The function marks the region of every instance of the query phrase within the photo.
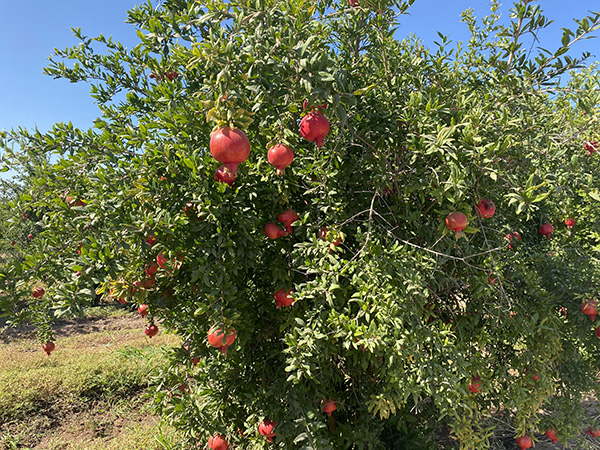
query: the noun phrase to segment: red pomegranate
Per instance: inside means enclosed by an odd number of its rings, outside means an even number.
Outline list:
[[[515,241],[522,241],[522,238],[519,232],[515,231],[513,232],[508,234],[504,237],[509,241],[509,246],[508,244],[509,249],[512,249],[513,243],[513,237]]]
[[[328,133],[330,129],[330,125],[328,119],[319,112],[311,112],[302,119],[300,123],[300,132],[303,138],[308,141],[314,141],[318,147],[322,147],[324,144],[324,138]]]
[[[81,207],[87,205],[80,199],[75,199],[77,198],[71,196],[67,196],[65,199],[65,201],[69,207],[73,207],[76,206]]]
[[[581,306],[581,310],[584,314],[588,316],[592,322],[595,321],[596,318],[598,314],[597,308],[598,304],[598,301],[594,299],[591,299],[584,301]]]
[[[12,241],[9,243],[13,246],[17,245],[16,244],[16,241]]]
[[[445,221],[447,228],[455,232],[455,238],[458,239],[464,236],[463,229],[467,226],[468,222],[466,215],[460,212],[452,212],[446,217]]]
[[[234,183],[236,176],[233,172],[228,169],[225,165],[221,165],[215,172],[214,177],[218,182],[224,183],[230,186]]]
[[[584,149],[586,150],[588,155],[593,155],[598,150],[599,146],[598,142],[586,142],[585,145]]]
[[[35,298],[40,298],[45,295],[45,291],[44,289],[40,287],[35,287],[32,292],[32,296]]]
[[[157,255],[156,260],[157,262],[159,267],[161,268],[165,268],[167,261],[168,263],[168,258],[162,253],[164,252],[161,252]]]
[[[565,220],[565,223],[568,229],[570,229],[575,226],[576,222],[575,219],[569,218]]]
[[[539,374],[534,374],[533,376],[532,374],[532,379],[535,381],[539,381],[540,377]]]
[[[154,277],[157,272],[159,267],[157,263],[153,261],[150,264],[147,268],[146,266],[145,273],[146,273],[148,277]]]
[[[170,80],[168,81],[172,81],[175,79],[179,76],[178,72],[174,71],[170,71],[172,72],[167,72],[165,75],[166,78]]]
[[[545,223],[541,225],[539,229],[539,233],[544,236],[548,239],[550,239],[551,235],[552,234],[554,230],[553,226],[549,223]]]
[[[283,306],[287,307],[292,305],[295,301],[295,299],[290,295],[292,291],[288,290],[280,289],[274,294],[274,298],[276,302],[276,308],[279,309]]]
[[[478,393],[481,391],[481,387],[482,383],[480,378],[479,376],[475,376],[471,378],[473,379],[469,385],[469,391],[473,393]]]
[[[324,412],[329,416],[331,416],[333,411],[337,410],[336,403],[332,398],[322,401],[322,405],[321,405],[323,412]]]
[[[322,227],[319,231],[319,238],[327,240],[330,233],[328,229],[326,227]],[[342,237],[340,235],[336,240],[329,245],[335,247],[339,246],[342,241]]]
[[[277,170],[277,175],[284,175],[285,171],[285,168],[291,164],[294,158],[294,153],[292,149],[286,145],[282,144],[277,144],[269,149],[267,154],[268,160]]]
[[[155,283],[155,279],[151,277],[141,280],[140,282],[135,282],[140,284],[138,286],[144,289],[150,289]]]
[[[155,235],[151,235],[153,234],[149,235],[145,241],[152,247],[154,246],[156,242],[156,238]]]
[[[285,226],[286,231],[290,234],[292,234],[293,230],[292,226],[291,226],[295,221],[299,220],[299,218],[297,214],[294,210],[290,209],[285,211],[278,216],[278,221],[284,224]]]
[[[30,240],[34,239],[33,238],[33,233],[32,235],[31,233],[27,235],[27,238]]]
[[[272,442],[272,438],[275,437],[275,433],[273,431],[276,425],[276,422],[274,422],[268,419],[264,419],[262,423],[259,424],[258,429],[259,433],[263,436],[267,438],[267,442]]]
[[[208,444],[208,448],[212,450],[228,450],[229,446],[228,442],[226,441],[222,435],[219,435],[215,434],[209,439]]]
[[[358,0],[349,0],[349,3],[351,7],[358,7],[359,5],[359,4]]]
[[[127,303],[126,299],[124,298],[119,298],[117,299],[120,304],[123,305]]]
[[[220,329],[216,329],[216,330],[209,332],[207,338],[210,345],[216,348],[219,348],[223,354],[226,354],[228,346],[232,345],[236,338],[236,334],[235,330],[231,330],[225,338],[223,331]],[[223,342],[225,339],[225,343]]]
[[[487,219],[491,218],[494,214],[496,209],[495,205],[492,200],[484,198],[476,205],[477,214],[482,218]]]
[[[274,240],[280,237],[283,237],[287,235],[286,231],[282,230],[273,223],[274,222],[270,222],[265,225],[264,230],[265,234],[269,239]]]
[[[516,443],[519,448],[524,449],[528,449],[532,447],[532,443],[531,438],[526,435],[516,438]]]
[[[595,333],[598,338],[600,338],[600,327],[598,327],[597,329],[596,327]]]
[[[547,438],[551,440],[553,444],[556,444],[558,440],[558,439],[556,436],[556,431],[553,427],[552,429],[549,429],[544,433]]]
[[[143,318],[147,317],[147,316],[149,313],[148,308],[149,308],[147,304],[142,304],[138,306],[137,311],[141,316]]]
[[[150,338],[151,338],[156,335],[157,335],[158,331],[158,327],[155,325],[153,324],[147,327],[146,327],[144,331],[146,335]]]
[[[248,138],[244,132],[237,128],[223,127],[217,130],[211,135],[210,146],[210,150],[213,157],[227,167],[235,178],[237,175],[238,165],[243,162],[249,157],[250,151],[250,143]]]
[[[55,350],[55,344],[51,341],[49,341],[42,345],[43,352],[44,350],[49,357],[51,353],[51,352]]]

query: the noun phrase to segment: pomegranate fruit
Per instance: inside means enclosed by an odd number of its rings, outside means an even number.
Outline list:
[[[568,229],[570,229],[575,226],[576,222],[575,219],[569,218],[565,220],[565,223]]]
[[[274,298],[276,302],[276,308],[279,309],[283,306],[287,307],[292,305],[295,301],[295,299],[290,295],[292,291],[288,290],[280,289],[274,294]]]
[[[33,238],[33,233],[32,235],[31,233],[27,235],[27,238],[30,240],[34,239]]]
[[[552,234],[554,230],[553,226],[549,223],[545,223],[541,225],[539,229],[539,233],[544,236],[548,239],[550,239],[551,235]]]
[[[146,335],[150,338],[151,338],[157,334],[158,332],[158,327],[155,325],[153,324],[147,327],[146,327],[144,331]]]
[[[226,337],[221,329],[216,329],[215,331],[209,332],[207,338],[210,345],[216,348],[219,348],[223,354],[226,354],[228,346],[232,345],[236,338],[236,334],[235,330],[231,330]]]
[[[592,322],[595,321],[596,318],[598,314],[597,308],[598,304],[597,300],[593,299],[591,299],[583,302],[581,306],[581,310],[584,314],[588,316]]]
[[[32,292],[32,296],[35,298],[40,298],[45,295],[45,291],[44,289],[40,287],[35,287]]]
[[[492,200],[484,198],[476,205],[477,214],[482,218],[487,219],[491,218],[494,214],[496,209],[495,205]]]
[[[225,165],[221,165],[215,172],[214,177],[218,182],[224,183],[230,186],[234,183],[236,177],[234,173],[228,169]]]
[[[534,374],[533,376],[532,374],[532,379],[535,381],[539,381],[540,377],[539,374]]]
[[[464,236],[463,229],[467,226],[468,222],[466,215],[460,212],[452,212],[446,217],[445,221],[447,228],[455,232],[455,238],[458,239]]]
[[[228,442],[226,441],[222,435],[219,435],[215,434],[209,439],[208,444],[208,448],[212,450],[228,450],[229,446]]]
[[[512,249],[513,247],[513,243],[516,241],[522,241],[522,238],[520,234],[516,231],[513,232],[508,234],[504,237],[509,241],[509,246],[508,244],[509,249]],[[513,240],[514,237],[514,242]]]
[[[275,437],[275,433],[273,431],[276,425],[276,422],[274,422],[268,419],[264,419],[263,422],[259,424],[258,429],[259,433],[263,436],[266,437],[267,442],[272,442],[272,438]]]
[[[222,127],[212,133],[210,143],[210,149],[212,157],[227,167],[234,177],[237,176],[237,172],[239,164],[245,161],[249,157],[250,151],[250,143],[248,138],[244,132],[236,128]]]
[[[330,233],[328,229],[326,227],[322,227],[319,231],[319,237],[322,239],[328,240],[328,237]],[[340,235],[336,240],[329,244],[330,250],[330,252],[334,250],[332,249],[340,245],[342,241],[342,237]]]
[[[349,0],[349,3],[351,7],[358,7],[359,5],[359,4],[358,0]]]
[[[283,237],[287,235],[286,231],[280,229],[277,225],[272,222],[270,222],[265,225],[264,230],[265,234],[269,239],[274,240],[280,237]]]
[[[337,410],[336,403],[332,398],[322,401],[322,410],[329,416],[331,416],[333,411]]]
[[[65,200],[65,201],[69,207],[73,207],[76,206],[81,207],[87,205],[80,199],[75,199],[77,198],[71,196],[67,196]]]
[[[162,253],[164,252],[160,252],[157,256],[156,259],[157,263],[160,268],[165,268],[168,258]]]
[[[149,308],[147,304],[142,304],[138,306],[137,311],[140,315],[143,318],[147,317],[147,316],[149,313],[148,308]]]
[[[145,241],[152,247],[154,246],[156,242],[156,238],[155,235],[148,235],[148,236]]]
[[[157,263],[153,261],[150,264],[147,268],[146,266],[145,272],[147,275],[147,276],[151,278],[154,277],[157,272],[159,267]]]
[[[45,353],[46,352],[47,355],[50,356],[51,352],[55,350],[55,344],[51,341],[49,341],[42,345],[42,348]]]
[[[516,438],[516,442],[517,446],[521,449],[528,449],[532,447],[532,442],[530,437],[526,435]]]
[[[479,376],[475,376],[471,378],[473,379],[469,385],[469,391],[473,393],[478,393],[481,391],[481,387],[482,383],[480,378]]]
[[[267,154],[268,160],[277,170],[277,175],[284,175],[285,171],[285,168],[291,164],[294,158],[294,153],[292,149],[286,145],[282,144],[277,144],[269,149]]]
[[[300,123],[300,132],[303,138],[308,141],[315,142],[318,148],[324,146],[324,138],[328,133],[330,129],[330,125],[328,119],[319,112],[311,112],[302,119]]]
[[[556,433],[556,431],[553,427],[552,429],[549,429],[544,433],[547,438],[551,440],[553,444],[556,444],[558,440],[555,433]]]
[[[597,327],[595,331],[596,336],[599,338],[600,338],[600,327]]]
[[[593,155],[598,150],[599,146],[598,142],[586,142],[585,145],[584,149],[586,150],[588,155]]]
[[[294,210],[290,209],[285,211],[278,216],[278,221],[285,225],[285,229],[287,233],[292,234],[293,232],[292,224],[299,219],[297,214]]]

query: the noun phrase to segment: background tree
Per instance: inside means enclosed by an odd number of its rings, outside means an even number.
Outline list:
[[[447,427],[462,449],[485,449],[499,424],[507,421],[525,449],[527,437],[554,428],[561,440],[598,425],[582,421],[581,396],[598,388],[598,336],[582,309],[597,297],[599,236],[597,125],[600,79],[597,70],[566,54],[574,44],[599,28],[600,14],[579,20],[555,51],[541,50],[533,56],[525,42],[550,23],[534,1],[515,2],[510,22],[504,24],[493,1],[490,15],[480,22],[467,10],[463,18],[473,34],[467,45],[454,45],[442,35],[435,49],[427,49],[415,38],[396,39],[397,22],[414,1],[273,1],[171,1],[134,7],[127,19],[139,29],[140,44],[130,51],[106,37],[89,38],[75,29],[81,45],[55,53],[47,74],[89,83],[103,115],[88,132],[60,123],[49,133],[17,131],[2,136],[8,159],[16,165],[35,155],[54,154],[22,201],[42,215],[32,254],[0,274],[6,304],[27,301],[43,342],[52,339],[51,315],[78,312],[100,282],[98,292],[148,306],[149,336],[162,327],[182,335],[186,345],[173,352],[171,370],[161,375],[156,394],[158,408],[196,446],[255,448],[399,448],[434,444],[436,431]],[[211,132],[228,137],[227,127],[241,128],[251,144],[250,157],[236,168],[237,160],[210,156]],[[267,150],[278,143],[290,147],[296,156],[282,177],[269,162]],[[35,279],[48,286],[42,299],[30,298]],[[543,237],[539,231],[542,224],[552,223],[554,233]],[[182,396],[168,395],[173,386],[181,386]],[[7,149],[14,140],[21,144],[19,152]],[[566,83],[560,78],[576,67]]]

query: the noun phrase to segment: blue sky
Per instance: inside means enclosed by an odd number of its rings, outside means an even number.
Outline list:
[[[8,129],[19,126],[31,128],[37,125],[42,131],[48,130],[55,123],[72,121],[74,125],[83,128],[89,128],[98,114],[97,108],[89,94],[89,86],[82,84],[74,84],[43,75],[42,70],[55,47],[61,49],[78,44],[69,27],[81,27],[85,35],[94,36],[102,33],[131,47],[137,43],[135,28],[125,23],[126,11],[139,2],[126,0],[105,0],[98,2],[75,0],[0,0],[0,10],[4,19],[0,31],[0,129]],[[489,12],[488,0],[417,0],[409,11],[412,15],[403,17],[402,26],[399,30],[400,35],[416,34],[427,44],[431,44],[437,37],[437,31],[447,34],[455,41],[468,39],[467,27],[460,22],[460,13],[467,8],[474,8],[476,16],[481,17]],[[541,37],[543,46],[552,49],[559,45],[562,32],[559,28],[572,26],[572,19],[584,17],[590,9],[600,10],[600,2],[596,0],[579,0],[567,2],[556,0],[540,0],[540,4],[550,18],[556,21]],[[600,39],[586,40],[576,47],[577,53],[586,50],[600,56]],[[505,14],[512,2],[505,2],[503,8]]]

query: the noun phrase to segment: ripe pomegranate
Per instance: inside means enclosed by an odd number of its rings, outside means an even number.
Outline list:
[[[349,0],[349,3],[351,7],[358,7],[359,5],[359,4],[358,0]]]
[[[469,385],[469,391],[473,393],[478,393],[481,391],[481,387],[482,383],[480,378],[479,376],[475,376],[471,378],[473,379]]]
[[[208,448],[212,450],[228,450],[229,446],[228,442],[226,441],[222,435],[219,435],[215,434],[209,439],[208,444]]]
[[[143,318],[145,318],[149,313],[148,308],[149,308],[147,304],[141,304],[140,306],[139,304],[137,311],[141,316]]]
[[[532,447],[532,443],[531,438],[526,435],[516,438],[516,444],[522,449],[528,449]]]
[[[600,437],[600,428],[595,429],[591,428],[590,429],[590,434],[592,437],[596,438]]]
[[[541,225],[539,229],[539,233],[549,239],[554,230],[553,226],[549,223],[545,223]]]
[[[55,344],[51,341],[49,341],[42,345],[43,352],[44,350],[49,357],[51,353],[51,352],[55,350]]]
[[[268,160],[277,170],[277,175],[284,175],[285,171],[285,168],[291,164],[294,158],[294,153],[292,149],[286,145],[282,144],[277,144],[269,149],[267,154]]]
[[[201,358],[202,357],[192,357],[191,361],[194,366],[198,366],[196,365],[200,362]]]
[[[445,221],[447,228],[455,232],[455,238],[458,239],[464,236],[463,229],[467,226],[468,222],[467,218],[464,213],[458,212],[452,212],[446,217]]]
[[[157,262],[159,267],[161,268],[165,268],[167,261],[168,263],[168,258],[162,253],[164,252],[161,252],[157,255],[156,260]]]
[[[134,283],[137,286],[143,289],[150,289],[155,283],[155,279],[151,277],[150,277]]]
[[[178,72],[174,71],[170,71],[172,72],[167,72],[165,75],[166,78],[170,80],[168,81],[172,81],[175,79],[179,76]]]
[[[569,218],[565,220],[565,223],[568,229],[570,229],[575,226],[576,222],[575,219]]]
[[[11,241],[10,243],[13,247],[14,245],[15,247],[16,243],[15,241]]]
[[[286,231],[282,230],[273,223],[274,222],[270,222],[265,225],[264,230],[265,234],[269,239],[274,240],[280,237],[283,237],[287,235]]]
[[[158,327],[155,325],[153,324],[147,327],[146,327],[144,331],[146,335],[150,338],[151,338],[157,334],[158,332]]]
[[[477,214],[482,218],[487,219],[491,218],[494,214],[496,209],[495,205],[492,200],[484,198],[476,205]]]
[[[597,142],[586,142],[585,145],[584,149],[586,150],[588,155],[593,155],[597,151],[599,147],[599,143]]]
[[[319,112],[311,112],[302,119],[300,123],[300,132],[303,138],[308,141],[314,141],[318,147],[322,147],[324,144],[324,138],[328,133],[330,129],[330,125],[328,119]]]
[[[508,244],[509,249],[512,249],[513,243],[513,237],[515,241],[522,241],[522,238],[519,232],[515,231],[513,232],[508,234],[504,237],[509,241],[509,246]]]
[[[148,236],[145,241],[146,242],[152,247],[154,246],[156,242],[156,238],[155,235],[148,235]]]
[[[27,238],[30,240],[34,239],[33,238],[33,233],[32,235],[31,233],[27,235]]]
[[[118,298],[117,301],[118,299],[119,303],[123,305],[127,303],[126,299],[124,298]]]
[[[275,437],[275,433],[273,431],[276,425],[276,422],[274,422],[268,419],[264,419],[262,423],[259,424],[258,429],[259,433],[263,436],[267,438],[267,442],[272,442],[272,438]]]
[[[278,221],[284,224],[286,229],[287,233],[292,234],[293,231],[292,224],[299,219],[298,215],[297,214],[294,210],[290,209],[285,211],[278,216]]]
[[[319,231],[319,237],[323,239],[327,240],[330,233],[328,229],[326,227],[322,227]],[[342,237],[340,235],[337,239],[330,244],[330,251],[333,251],[333,247],[335,247],[339,246],[342,241]]]
[[[595,333],[598,338],[600,338],[600,327],[598,327],[597,329],[596,327]]]
[[[74,197],[70,196],[66,196],[65,201],[69,207],[73,207],[76,206],[81,207],[87,205],[81,199],[77,199]]]
[[[232,345],[236,338],[236,334],[235,330],[231,330],[227,336],[225,337],[223,332],[220,328],[216,330],[211,332],[209,331],[207,338],[210,345],[216,348],[219,348],[223,354],[226,354],[228,346]]]
[[[323,412],[324,412],[329,416],[331,416],[333,411],[337,410],[336,403],[332,398],[322,401],[322,405],[321,405]]]
[[[214,178],[219,182],[224,183],[230,186],[234,183],[236,177],[234,173],[228,169],[225,165],[221,165],[215,172]]]
[[[146,273],[148,277],[154,277],[157,272],[159,267],[157,263],[153,261],[150,264],[147,268],[146,266],[145,273]]]
[[[276,302],[276,308],[279,309],[283,306],[287,307],[292,305],[295,301],[295,299],[290,295],[292,291],[288,290],[280,289],[274,294],[274,298]]]
[[[44,289],[40,287],[35,287],[32,292],[32,296],[35,298],[40,298],[45,294],[45,290]]]
[[[553,427],[552,429],[549,429],[544,433],[547,438],[551,440],[553,444],[556,444],[558,440],[555,433],[556,433],[556,431]]]
[[[581,310],[584,314],[588,316],[592,322],[595,321],[596,318],[598,314],[597,308],[598,304],[598,301],[594,299],[591,299],[584,301],[581,306]]]
[[[532,379],[535,381],[539,381],[540,377],[539,374],[534,374],[533,376],[532,374]]]
[[[488,278],[488,282],[493,285],[497,284],[496,283],[496,277],[492,276],[489,276]]]
[[[222,127],[217,130],[211,135],[210,146],[210,150],[212,155],[215,159],[223,164],[230,170],[234,177],[237,176],[238,165],[243,162],[249,157],[250,151],[250,143],[248,138],[244,132],[236,128]]]

